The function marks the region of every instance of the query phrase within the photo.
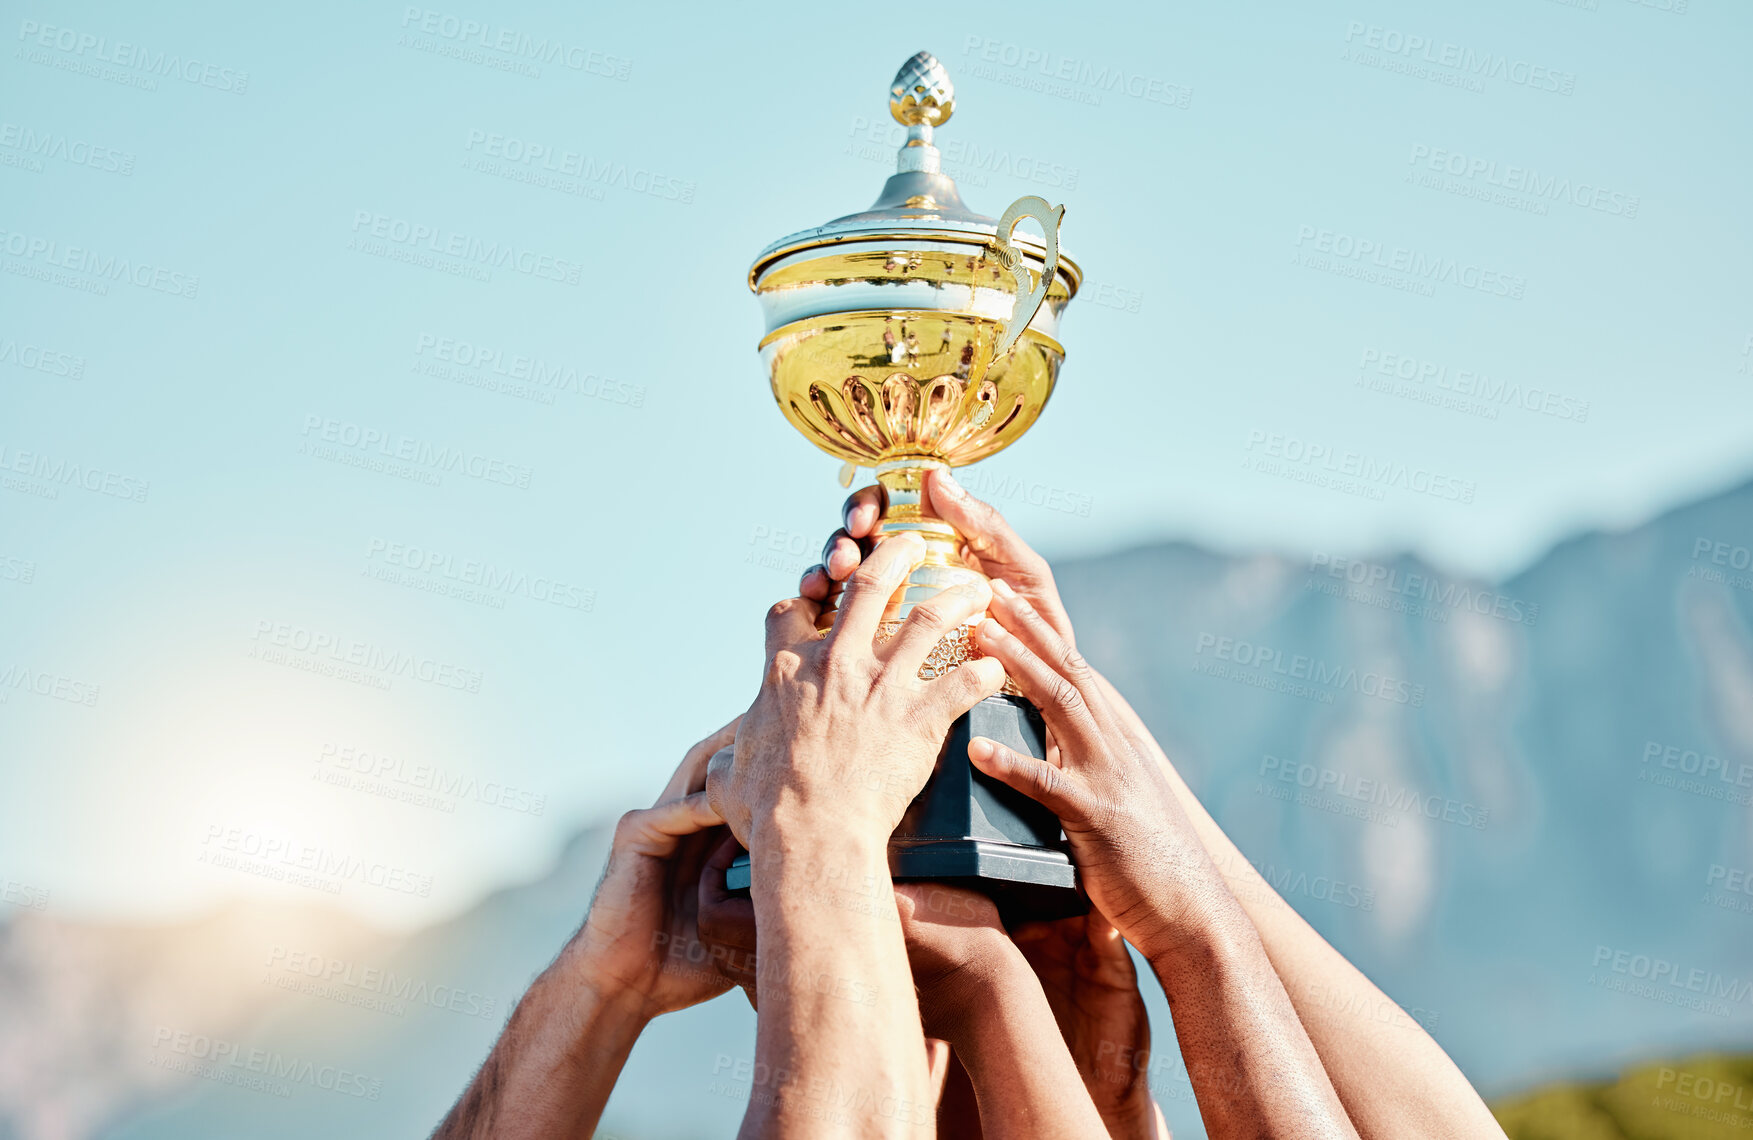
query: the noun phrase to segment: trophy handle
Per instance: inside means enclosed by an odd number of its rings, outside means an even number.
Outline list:
[[[995,345],[991,359],[996,361],[1009,351],[1035,316],[1046,297],[1057,270],[1059,261],[1058,230],[1064,211],[1064,206],[1053,206],[1039,196],[1025,196],[1012,203],[998,222],[994,246],[1000,262],[1010,269],[1016,281],[1016,297],[1012,313]],[[1021,252],[1011,241],[1015,227],[1023,217],[1032,217],[1041,224],[1045,240],[1046,256],[1043,270],[1038,279],[1033,280]]]

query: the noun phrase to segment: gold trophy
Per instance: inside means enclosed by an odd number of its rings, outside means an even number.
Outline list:
[[[932,139],[955,109],[954,89],[941,62],[922,51],[903,64],[890,89],[889,112],[907,131],[894,174],[870,209],[782,238],[758,255],[747,278],[762,307],[767,330],[759,345],[780,410],[809,441],[842,461],[841,485],[849,486],[859,467],[870,467],[888,498],[877,536],[912,530],[926,541],[926,557],[891,601],[880,637],[893,633],[915,604],[980,575],[962,560],[963,536],[929,512],[920,487],[926,468],[968,465],[1002,450],[1034,425],[1052,393],[1065,353],[1057,338],[1060,315],[1079,287],[1082,272],[1057,241],[1063,210],[1037,197],[1021,197],[996,222],[965,207]],[[1005,693],[991,698],[955,724],[930,783],[914,802],[890,844],[891,869],[897,878],[951,879],[980,887],[1014,917],[1047,917],[1083,909],[1056,819],[1046,809],[972,769],[965,755],[970,736],[985,735],[1037,756],[1045,755],[1040,715],[1007,684]],[[973,655],[972,631],[984,614],[944,636],[920,674],[935,677]],[[747,887],[747,862],[738,862],[727,885]],[[1042,240],[1016,229],[1023,217],[1041,225]],[[836,591],[820,619],[824,630],[832,622]]]

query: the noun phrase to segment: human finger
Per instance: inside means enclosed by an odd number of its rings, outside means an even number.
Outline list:
[[[818,603],[825,601],[831,591],[832,582],[825,567],[818,563],[805,570],[800,578],[798,592],[799,596]]]
[[[797,597],[780,600],[769,609],[765,624],[765,660],[770,663],[780,651],[795,647],[814,638],[816,618],[820,611],[820,605],[806,598]]]
[[[889,666],[905,677],[915,676],[944,636],[987,608],[992,596],[991,589],[983,579],[977,578],[939,593],[915,605],[893,637],[884,644],[881,654]]]
[[[725,822],[712,804],[706,792],[702,791],[647,809],[630,812],[623,816],[616,829],[615,844],[634,853],[665,859],[675,852],[682,838]]]
[[[746,894],[733,894],[726,886],[726,873],[743,848],[733,835],[727,834],[711,853],[701,871],[698,888],[699,911],[697,925],[703,940],[753,952],[756,948],[756,925],[752,899]]]
[[[988,577],[1004,577],[1033,599],[1064,638],[1074,640],[1073,628],[1059,596],[1049,563],[1019,536],[996,508],[977,498],[960,485],[947,468],[929,468],[924,483],[932,512],[956,528]]]
[[[734,740],[743,714],[739,714],[729,722],[689,748],[682,761],[654,803],[655,806],[704,789],[707,765],[714,753]]]
[[[1079,689],[1087,702],[1100,702],[1099,689],[1094,672],[1076,649],[1027,597],[1001,577],[991,581],[994,599],[994,615],[1001,625],[1021,639],[1034,653]]]
[[[1039,709],[1061,746],[1060,756],[1063,761],[1066,741],[1088,741],[1099,735],[1092,713],[1078,687],[1045,662],[1019,638],[995,620],[988,618],[976,628],[976,643],[981,650],[998,660],[1026,697]]]
[[[839,602],[829,640],[832,645],[847,645],[855,652],[870,652],[879,625],[883,619],[895,594],[911,571],[923,561],[926,551],[924,540],[912,532],[900,532],[881,541],[847,581]]]
[[[848,577],[862,561],[865,552],[844,527],[833,533],[825,543],[822,550],[820,563],[831,581],[841,581]]]
[[[946,726],[984,700],[998,693],[1005,681],[1005,671],[1002,665],[991,658],[978,658],[965,661],[943,676],[928,682],[929,697]]]
[[[969,760],[975,768],[1049,808],[1063,822],[1083,819],[1081,790],[1065,772],[1041,759],[1025,755],[989,738],[975,737],[967,746]]]
[[[844,528],[850,537],[856,540],[865,539],[873,533],[887,506],[887,491],[881,484],[873,484],[853,492],[843,504],[842,513]]]

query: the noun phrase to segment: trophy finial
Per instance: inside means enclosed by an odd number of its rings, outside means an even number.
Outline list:
[[[904,63],[891,84],[889,108],[894,119],[907,128],[907,137],[897,156],[897,173],[918,173],[937,174],[942,170],[939,153],[932,143],[933,127],[947,122],[955,110],[954,89],[944,66],[930,52],[920,51]]]
[[[895,120],[904,126],[922,125],[929,129],[949,121],[955,107],[954,88],[947,71],[938,59],[929,52],[920,51],[904,63],[895,76],[890,91],[890,111]]]

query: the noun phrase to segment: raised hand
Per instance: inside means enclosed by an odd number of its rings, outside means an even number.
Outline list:
[[[435,1140],[532,1140],[591,1136],[616,1080],[641,1031],[652,1018],[725,993],[732,983],[697,961],[697,880],[709,852],[723,829],[703,790],[709,757],[735,735],[735,720],[691,748],[652,808],[628,812],[617,825],[604,872],[583,925],[524,995],[482,1066],[434,1134]]]
[[[1126,707],[1078,653],[1049,572],[991,509],[965,495],[943,471],[931,471],[926,484],[932,507],[964,533],[971,556],[988,575],[1005,567],[1023,583],[1013,588],[1000,574],[993,579],[993,616],[978,627],[976,647],[997,659],[1044,716],[1052,742],[1045,757],[1024,757],[989,739],[971,740],[968,756],[976,768],[1053,808],[1067,835],[1082,881],[1097,908],[1146,956],[1168,995],[1184,1057],[1209,1131],[1214,1135],[1291,1134],[1328,1137],[1357,1135],[1249,919],[1219,873],[1191,819],[1172,772]],[[881,504],[853,496],[846,535],[830,541],[822,569],[806,574],[805,589],[824,590],[859,552],[853,532]]]
[[[784,1077],[784,1085],[752,1095],[742,1134],[765,1137],[916,1135],[931,1126],[935,1097],[886,854],[889,836],[932,771],[953,720],[1000,687],[1003,672],[993,661],[971,661],[926,682],[918,673],[942,635],[984,609],[991,595],[984,582],[943,593],[915,607],[890,637],[877,641],[893,596],[926,552],[918,536],[900,535],[880,543],[851,576],[827,635],[816,636],[817,603],[799,597],[772,607],[767,620],[767,668],[760,691],[737,731],[735,746],[708,764],[709,800],[750,853],[751,901],[760,936],[757,1070]]]
[[[917,605],[893,636],[876,643],[891,597],[924,555],[924,543],[912,534],[901,534],[882,542],[851,576],[828,635],[816,636],[817,604],[801,597],[775,604],[767,616],[767,673],[760,691],[736,734],[735,750],[712,763],[706,784],[713,803],[745,846],[755,853],[762,831],[781,818],[812,827],[844,827],[885,841],[930,774],[952,722],[1003,684],[1002,670],[992,661],[970,661],[931,681],[920,681],[918,672],[941,637],[985,608],[991,595],[983,583],[955,588]]]
[[[638,995],[648,1018],[683,1008],[725,993],[730,983],[696,961],[698,882],[706,859],[724,832],[714,829],[722,823],[704,791],[708,759],[735,736],[740,716],[691,748],[652,808],[627,812],[617,824],[605,870],[576,941],[568,952],[577,955],[594,977],[628,995]]]
[[[1146,956],[1172,951],[1207,928],[1215,914],[1229,914],[1236,905],[1154,758],[1137,746],[1125,722],[1111,706],[1093,670],[1032,605],[999,579],[993,582],[993,610],[1003,621],[988,619],[978,628],[977,645],[1002,663],[1025,695],[1039,708],[1058,748],[1053,760],[1024,756],[994,741],[979,737],[969,743],[969,759],[978,769],[1050,807],[1061,821],[1083,884],[1095,906]]]

